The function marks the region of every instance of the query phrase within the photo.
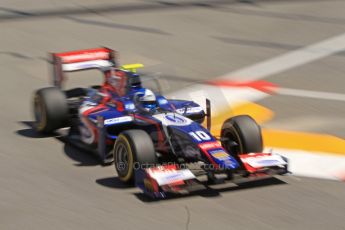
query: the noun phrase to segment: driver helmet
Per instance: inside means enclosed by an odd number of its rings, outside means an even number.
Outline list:
[[[143,110],[147,112],[150,112],[155,111],[156,107],[157,109],[157,103],[155,94],[150,90],[148,89],[146,89],[142,92],[140,92],[136,94],[135,99],[136,104],[138,108],[138,109]]]

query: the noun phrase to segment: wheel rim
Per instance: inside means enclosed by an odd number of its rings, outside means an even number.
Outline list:
[[[129,157],[128,153],[129,154],[128,150],[125,144],[123,143],[118,143],[115,149],[115,166],[119,176],[125,176],[128,174],[129,168],[129,163],[128,161]]]
[[[44,128],[46,119],[46,111],[44,106],[42,102],[41,101],[39,96],[35,96],[34,103],[34,114],[36,122],[36,125],[39,130],[42,130]]]
[[[238,135],[235,133],[231,131],[224,133],[224,137],[225,137],[230,141],[226,141],[224,144],[224,148],[228,150],[231,154],[237,155],[242,152],[243,152],[243,148],[240,140]],[[237,146],[233,146],[231,145],[231,141],[232,141],[236,142]]]

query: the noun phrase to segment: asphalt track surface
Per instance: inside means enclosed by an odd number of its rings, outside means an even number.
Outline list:
[[[157,202],[151,202],[140,195],[139,189],[124,186],[116,178],[113,166],[101,167],[95,158],[61,142],[57,138],[39,136],[29,127],[32,120],[30,104],[34,90],[48,85],[50,72],[46,52],[71,50],[99,46],[106,46],[119,50],[121,63],[142,62],[147,66],[145,70],[169,77],[163,81],[164,91],[169,92],[190,85],[193,81],[208,80],[282,54],[343,34],[345,27],[345,1],[296,1],[259,1],[254,4],[231,1],[119,1],[83,1],[3,0],[0,4],[0,68],[1,72],[0,137],[0,229],[211,229],[345,229],[345,186],[343,182],[302,177],[288,176],[243,186],[211,189],[185,197],[179,197]],[[345,102],[288,95],[277,95],[258,102],[276,112],[275,118],[263,126],[298,131],[309,131],[345,137]],[[321,59],[263,78],[286,88],[344,94],[344,50],[339,51]],[[70,77],[69,86],[80,84],[87,85],[101,80],[92,71]]]

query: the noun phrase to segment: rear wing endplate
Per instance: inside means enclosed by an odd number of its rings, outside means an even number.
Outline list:
[[[97,48],[81,50],[72,51],[61,53],[51,53],[52,62],[53,66],[53,82],[54,86],[61,88],[64,80],[64,72],[71,72],[92,69],[100,69],[110,67],[117,67],[116,56],[115,57],[116,52],[114,50],[104,47],[100,48]]]

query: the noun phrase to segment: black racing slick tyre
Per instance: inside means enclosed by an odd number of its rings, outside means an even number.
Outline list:
[[[68,122],[68,106],[66,98],[64,92],[59,89],[55,87],[50,87],[48,88],[44,88],[39,90],[35,92],[34,97],[34,108],[35,124],[35,128],[38,132],[47,133],[51,133],[55,130],[64,127]]]
[[[146,132],[142,130],[128,130],[121,133],[117,138],[115,142],[113,152],[114,158],[115,170],[117,171],[118,177],[122,182],[130,183],[134,181],[134,170],[135,170],[146,165],[150,165],[155,164],[158,162],[153,143],[150,136]]]
[[[260,126],[256,122],[253,118],[247,115],[240,115],[227,119],[223,124],[221,132],[221,143],[224,148],[230,153],[234,155],[250,153],[257,153],[263,151],[263,142],[261,130]]]

